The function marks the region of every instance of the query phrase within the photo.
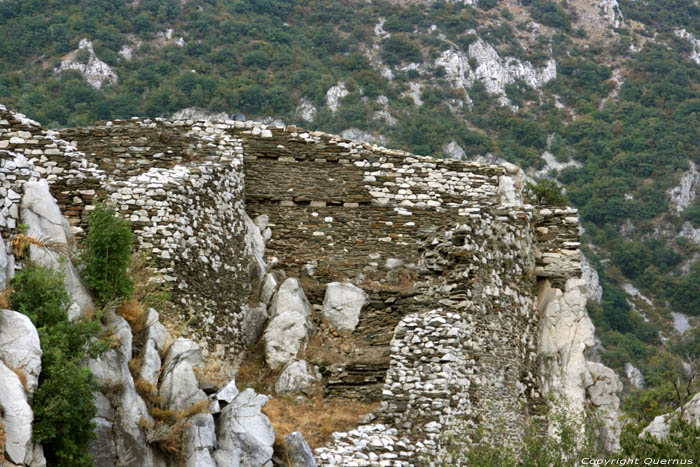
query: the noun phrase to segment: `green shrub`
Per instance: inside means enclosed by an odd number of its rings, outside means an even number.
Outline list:
[[[562,191],[561,187],[556,182],[552,180],[545,179],[538,182],[537,184],[527,183],[526,188],[526,195],[530,202],[541,205],[553,205],[562,206],[568,204],[568,198]]]
[[[114,299],[129,296],[133,289],[133,283],[127,275],[127,266],[130,260],[133,241],[133,235],[127,222],[117,216],[113,208],[103,203],[98,203],[89,216],[89,229],[85,241],[82,258],[84,267],[83,276],[88,284],[96,293],[99,299],[103,304]]]
[[[623,431],[621,437],[621,444],[624,455],[634,456],[638,459],[671,459],[678,458],[700,460],[700,427],[686,421],[675,415],[671,422],[669,435],[660,440],[649,435],[639,438],[639,434],[643,428],[643,424],[638,425],[628,424]]]
[[[63,284],[63,277],[54,271],[34,265],[28,265],[13,278],[10,284],[13,291],[10,297],[11,308],[28,315],[38,330],[42,349],[42,371],[32,404],[35,419],[33,425],[34,441],[42,444],[49,465],[76,467],[92,465],[92,458],[87,452],[88,442],[95,436],[92,421],[97,411],[92,394],[97,388],[89,369],[83,367],[85,358],[97,356],[102,347],[94,338],[100,330],[100,323],[95,319],[68,321],[67,311],[70,301]]]

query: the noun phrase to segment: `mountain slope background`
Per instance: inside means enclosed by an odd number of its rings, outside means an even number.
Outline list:
[[[623,372],[627,362],[640,369],[650,384],[656,384],[667,359],[700,359],[700,193],[700,7],[697,0],[550,0],[412,1],[229,0],[39,1],[3,0],[0,5],[0,101],[50,127],[88,125],[96,121],[137,116],[170,116],[184,109],[292,123],[438,157],[502,159],[522,165],[533,178],[553,178],[564,187],[570,203],[580,209],[586,255],[600,275],[602,299],[588,303],[601,343],[597,350],[604,363]],[[647,418],[668,408],[647,407]]]

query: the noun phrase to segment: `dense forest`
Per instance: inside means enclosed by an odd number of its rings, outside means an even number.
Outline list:
[[[50,127],[89,125],[95,121],[140,116],[168,116],[187,107],[259,119],[270,117],[309,128],[337,133],[352,127],[384,140],[384,145],[444,158],[446,143],[455,142],[469,158],[490,154],[536,172],[545,166],[545,151],[567,167],[547,173],[561,184],[571,204],[580,209],[587,256],[600,275],[604,297],[588,306],[602,344],[602,361],[618,370],[630,361],[651,381],[665,370],[662,362],[683,357],[700,359],[700,332],[696,329],[680,336],[671,325],[671,312],[700,316],[700,235],[679,235],[700,228],[700,198],[676,210],[668,194],[700,159],[700,42],[700,8],[695,0],[619,0],[618,21],[597,29],[586,18],[583,2],[571,0],[478,1],[474,6],[461,2],[355,2],[307,0],[144,0],[132,2],[97,0],[7,0],[0,2],[0,37],[13,39],[0,41],[0,101]],[[477,43],[489,44],[505,67],[516,62],[541,71],[551,59],[556,62],[556,76],[535,87],[524,78],[508,79],[501,96],[478,74],[481,63],[474,50]],[[78,69],[60,69],[65,58],[89,67],[97,58],[109,67],[116,78],[93,87]],[[470,70],[455,78],[443,59],[451,51],[464,57]],[[328,105],[327,91],[342,82],[344,91],[334,112]],[[665,394],[644,414],[647,418],[669,409]],[[651,305],[624,290],[626,283],[635,286]],[[303,103],[314,110],[312,117],[303,119],[298,107]],[[79,48],[81,39],[88,39],[92,46]]]

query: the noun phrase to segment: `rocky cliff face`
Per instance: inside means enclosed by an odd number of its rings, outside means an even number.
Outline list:
[[[592,326],[585,312],[577,213],[574,209],[537,207],[522,203],[522,173],[517,167],[435,160],[294,127],[274,128],[250,122],[135,120],[110,122],[98,127],[62,130],[57,135],[2,108],[0,118],[1,182],[6,198],[3,210],[3,247],[17,234],[17,224],[30,218],[31,235],[44,235],[71,246],[73,232],[82,236],[90,200],[101,190],[132,224],[140,249],[151,257],[163,278],[172,285],[179,313],[190,321],[191,337],[174,339],[160,323],[157,310],[149,310],[146,327],[137,331],[112,311],[105,314],[105,325],[119,336],[120,345],[88,364],[106,390],[98,396],[97,438],[92,449],[99,466],[126,462],[126,453],[144,465],[166,465],[148,399],[143,394],[144,381],[154,388],[168,410],[183,411],[202,403],[205,408],[183,420],[185,465],[262,465],[272,459],[274,432],[260,409],[268,400],[249,389],[239,393],[234,384],[214,388],[198,378],[196,369],[215,351],[229,350],[232,360],[260,339],[269,367],[278,371],[277,393],[296,393],[318,384],[325,395],[379,401],[382,407],[364,420],[373,423],[335,436],[335,442],[315,452],[322,465],[369,465],[370,460],[411,465],[419,453],[436,451],[441,433],[466,420],[474,427],[505,418],[502,441],[518,440],[526,418],[543,407],[547,393],[556,392],[558,408],[578,414],[588,401],[613,415],[617,407],[615,373],[585,360],[583,352],[592,344]],[[31,442],[31,409],[24,418],[3,420],[12,426],[12,462],[38,466],[41,456]],[[6,354],[0,337],[0,357],[6,366],[36,360],[38,349],[27,344],[27,357]],[[66,283],[79,314],[89,299],[75,271],[75,283]],[[5,247],[0,256],[5,281],[20,265]],[[332,352],[331,361],[313,352],[314,344]],[[142,364],[134,377],[127,364],[137,356]],[[616,428],[612,424],[605,435],[614,449]],[[18,389],[9,376],[0,395]],[[299,456],[308,460],[307,450],[292,437],[289,445],[301,445]],[[0,396],[0,405],[19,399]]]

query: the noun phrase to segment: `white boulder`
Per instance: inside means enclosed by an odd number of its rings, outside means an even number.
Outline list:
[[[275,434],[271,423],[261,410],[268,400],[267,396],[256,394],[254,390],[249,388],[239,394],[222,411],[217,422],[216,430],[218,445],[218,449],[213,453],[219,467],[237,466],[246,467],[258,467],[271,464]],[[241,464],[234,463],[237,459]]]
[[[29,318],[24,314],[9,310],[0,310],[0,360],[8,367],[16,371],[21,371],[26,378],[26,388],[30,399],[38,385],[38,380],[41,370],[41,362],[42,352],[38,332]]]
[[[74,240],[72,230],[69,223],[63,216],[55,200],[51,194],[46,180],[29,181],[24,184],[24,193],[21,204],[21,218],[23,223],[27,225],[27,235],[42,242],[50,241],[61,245],[61,251],[56,251],[56,248],[46,248],[31,244],[30,251],[30,258],[33,263],[62,272],[65,276],[64,285],[74,304],[73,310],[78,310],[81,315],[91,311],[94,307],[90,293],[82,281],[79,272],[70,261],[61,260],[61,256],[74,248]],[[72,320],[78,316],[69,312],[69,316]]]
[[[369,301],[369,296],[361,289],[353,284],[333,282],[327,285],[322,311],[323,319],[327,321],[330,326],[341,334],[346,335],[351,334],[355,329],[358,323],[361,310]]]
[[[316,381],[320,379],[320,375],[312,370],[305,360],[301,360],[290,363],[286,366],[281,373],[275,385],[275,392],[280,395],[285,394],[295,394],[306,390],[312,386]]]
[[[5,445],[5,455],[9,461],[15,464],[30,464],[33,455],[32,432],[33,412],[28,402],[26,393],[17,375],[3,363],[0,361],[0,419],[3,423],[6,436]]]

